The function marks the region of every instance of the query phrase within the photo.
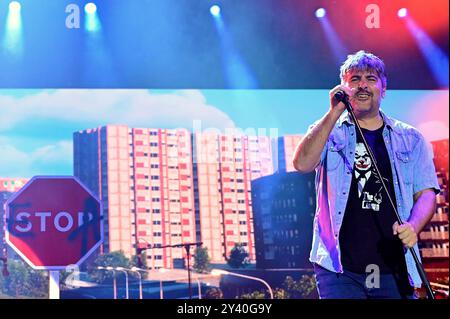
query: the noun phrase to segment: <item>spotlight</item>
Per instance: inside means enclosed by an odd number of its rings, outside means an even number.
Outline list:
[[[10,2],[9,6],[9,10],[13,12],[19,12],[21,9],[21,4],[17,1],[13,1],[11,2]]]
[[[219,6],[217,5],[212,5],[210,9],[210,13],[215,17],[219,17],[220,15],[221,10]]]
[[[408,12],[409,11],[405,8],[402,8],[398,10],[398,17],[403,18],[407,16]]]
[[[91,2],[92,3],[87,3],[84,8],[86,13],[89,14],[94,14],[97,10],[97,8],[95,4]]]
[[[318,18],[323,18],[326,14],[326,10],[324,8],[320,8],[316,10],[315,15]]]

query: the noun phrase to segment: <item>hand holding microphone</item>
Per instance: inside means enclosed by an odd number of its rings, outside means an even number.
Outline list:
[[[342,102],[346,101],[348,99],[348,95],[346,95],[346,93],[344,91],[340,90],[335,93],[334,97],[337,101]]]
[[[339,113],[339,115],[345,111],[346,109],[346,105],[342,102],[346,99],[350,100],[353,94],[352,90],[349,88],[343,85],[339,85],[335,87],[329,92],[330,98],[330,108],[333,112],[335,111]]]

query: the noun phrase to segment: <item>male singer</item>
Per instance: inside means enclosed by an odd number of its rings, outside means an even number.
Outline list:
[[[419,256],[417,244],[419,233],[430,220],[435,210],[435,194],[440,191],[429,145],[415,128],[389,117],[380,110],[380,104],[386,93],[387,79],[383,60],[370,53],[360,51],[349,56],[340,69],[341,84],[330,90],[330,108],[322,118],[312,125],[296,149],[293,162],[296,169],[304,173],[316,170],[317,211],[314,220],[314,232],[310,260],[313,264],[320,298],[370,299],[375,298],[414,298],[414,287],[420,287],[422,283],[413,258],[408,248],[413,247]],[[345,92],[348,98],[382,175],[376,173],[371,160],[358,132],[345,107],[334,95],[339,91]],[[394,204],[404,224],[399,225],[387,195],[381,185],[381,177],[384,181]]]

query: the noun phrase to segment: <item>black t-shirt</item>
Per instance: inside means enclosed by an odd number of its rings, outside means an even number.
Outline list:
[[[341,259],[344,270],[360,273],[366,273],[366,267],[370,264],[378,265],[381,273],[405,274],[406,268],[403,245],[398,237],[393,235],[392,226],[396,220],[395,214],[378,176],[375,171],[358,131],[357,133],[357,145],[355,151],[355,160],[349,197],[339,237],[341,250]],[[374,131],[362,129],[364,135],[374,155],[391,197],[396,204],[391,167],[388,154],[382,134],[384,126]]]

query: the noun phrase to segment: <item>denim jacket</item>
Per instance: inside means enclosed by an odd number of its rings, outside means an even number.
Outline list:
[[[341,261],[339,242],[339,234],[342,224],[349,194],[354,163],[354,155],[356,144],[356,128],[348,112],[344,112],[341,116],[332,130],[322,153],[320,162],[316,168],[316,177],[315,182],[317,199],[316,212],[313,225],[314,229],[310,261],[334,272],[343,273]],[[415,193],[425,189],[431,188],[439,193],[439,186],[432,157],[432,150],[430,145],[416,129],[395,119],[390,118],[380,111],[385,124],[383,135],[388,153],[392,171],[397,209],[402,221],[408,221],[414,202],[413,197]],[[413,286],[420,287],[422,283],[409,248],[405,255],[406,263],[410,281]],[[420,259],[417,243],[413,248]],[[310,130],[317,124],[311,125]]]

